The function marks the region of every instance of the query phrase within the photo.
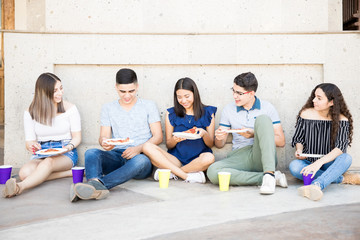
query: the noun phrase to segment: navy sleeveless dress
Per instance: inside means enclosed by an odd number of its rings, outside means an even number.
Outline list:
[[[194,127],[205,129],[210,125],[213,113],[215,117],[215,114],[218,108],[211,106],[205,106],[204,108],[205,112],[203,116],[199,119],[195,121],[194,115],[185,115],[185,117],[180,117],[175,114],[173,106],[172,108],[167,109],[170,123],[174,128],[174,132],[181,132],[185,131]],[[181,142],[177,143],[177,145],[173,148],[168,150],[168,152],[178,158],[179,161],[184,165],[188,164],[194,159],[198,157],[201,153],[208,152],[213,152],[210,148],[206,146],[202,138],[201,139],[191,140],[185,140]]]

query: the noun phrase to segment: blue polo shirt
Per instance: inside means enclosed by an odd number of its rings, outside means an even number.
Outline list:
[[[254,104],[250,110],[247,110],[241,106],[236,106],[235,102],[226,105],[222,112],[220,123],[220,126],[228,127],[232,129],[246,128],[250,128],[254,129],[255,120],[257,116],[266,114],[265,115],[269,116],[274,124],[281,124],[280,119],[278,114],[275,108],[271,103],[264,100],[261,100],[255,96],[255,100]],[[232,139],[233,147],[232,145],[233,150],[241,148],[253,144],[254,139],[252,138],[249,139],[244,137],[237,133],[233,133],[233,141]]]
[[[117,100],[103,105],[101,112],[101,126],[110,126],[112,131],[112,138],[125,138],[129,137],[131,139],[135,141],[127,146],[123,145],[115,146],[116,148],[125,149],[128,147],[135,146],[142,144],[148,141],[152,136],[150,124],[161,120],[156,104],[152,101],[138,98],[137,101],[130,111],[123,109]]]

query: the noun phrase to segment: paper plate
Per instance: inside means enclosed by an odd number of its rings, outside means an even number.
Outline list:
[[[177,137],[184,138],[190,140],[200,139],[202,137],[198,134],[196,134],[181,132],[174,132],[173,135]]]
[[[320,158],[324,156],[325,155],[317,154],[300,154],[301,157],[305,157],[316,158]]]
[[[237,133],[246,132],[249,130],[247,129],[228,129],[224,130],[225,132],[230,133]]]
[[[61,154],[67,151],[69,149],[63,148],[51,148],[47,149],[43,149],[36,152],[36,154],[41,155],[56,155]]]

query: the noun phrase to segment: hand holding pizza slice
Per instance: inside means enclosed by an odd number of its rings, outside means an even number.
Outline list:
[[[184,131],[184,133],[188,133],[198,135],[202,138],[207,132],[205,129],[201,128],[194,127],[186,131]]]

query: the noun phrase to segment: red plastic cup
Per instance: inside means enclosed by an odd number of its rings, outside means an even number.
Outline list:
[[[73,182],[74,184],[83,182],[84,170],[86,168],[82,167],[74,167],[72,168]]]
[[[304,185],[310,185],[314,179],[310,178],[314,175],[312,174],[308,174],[306,177],[303,173],[303,179]]]
[[[8,179],[10,179],[12,170],[12,166],[10,165],[3,165],[1,166],[0,167],[0,184],[5,184]]]

